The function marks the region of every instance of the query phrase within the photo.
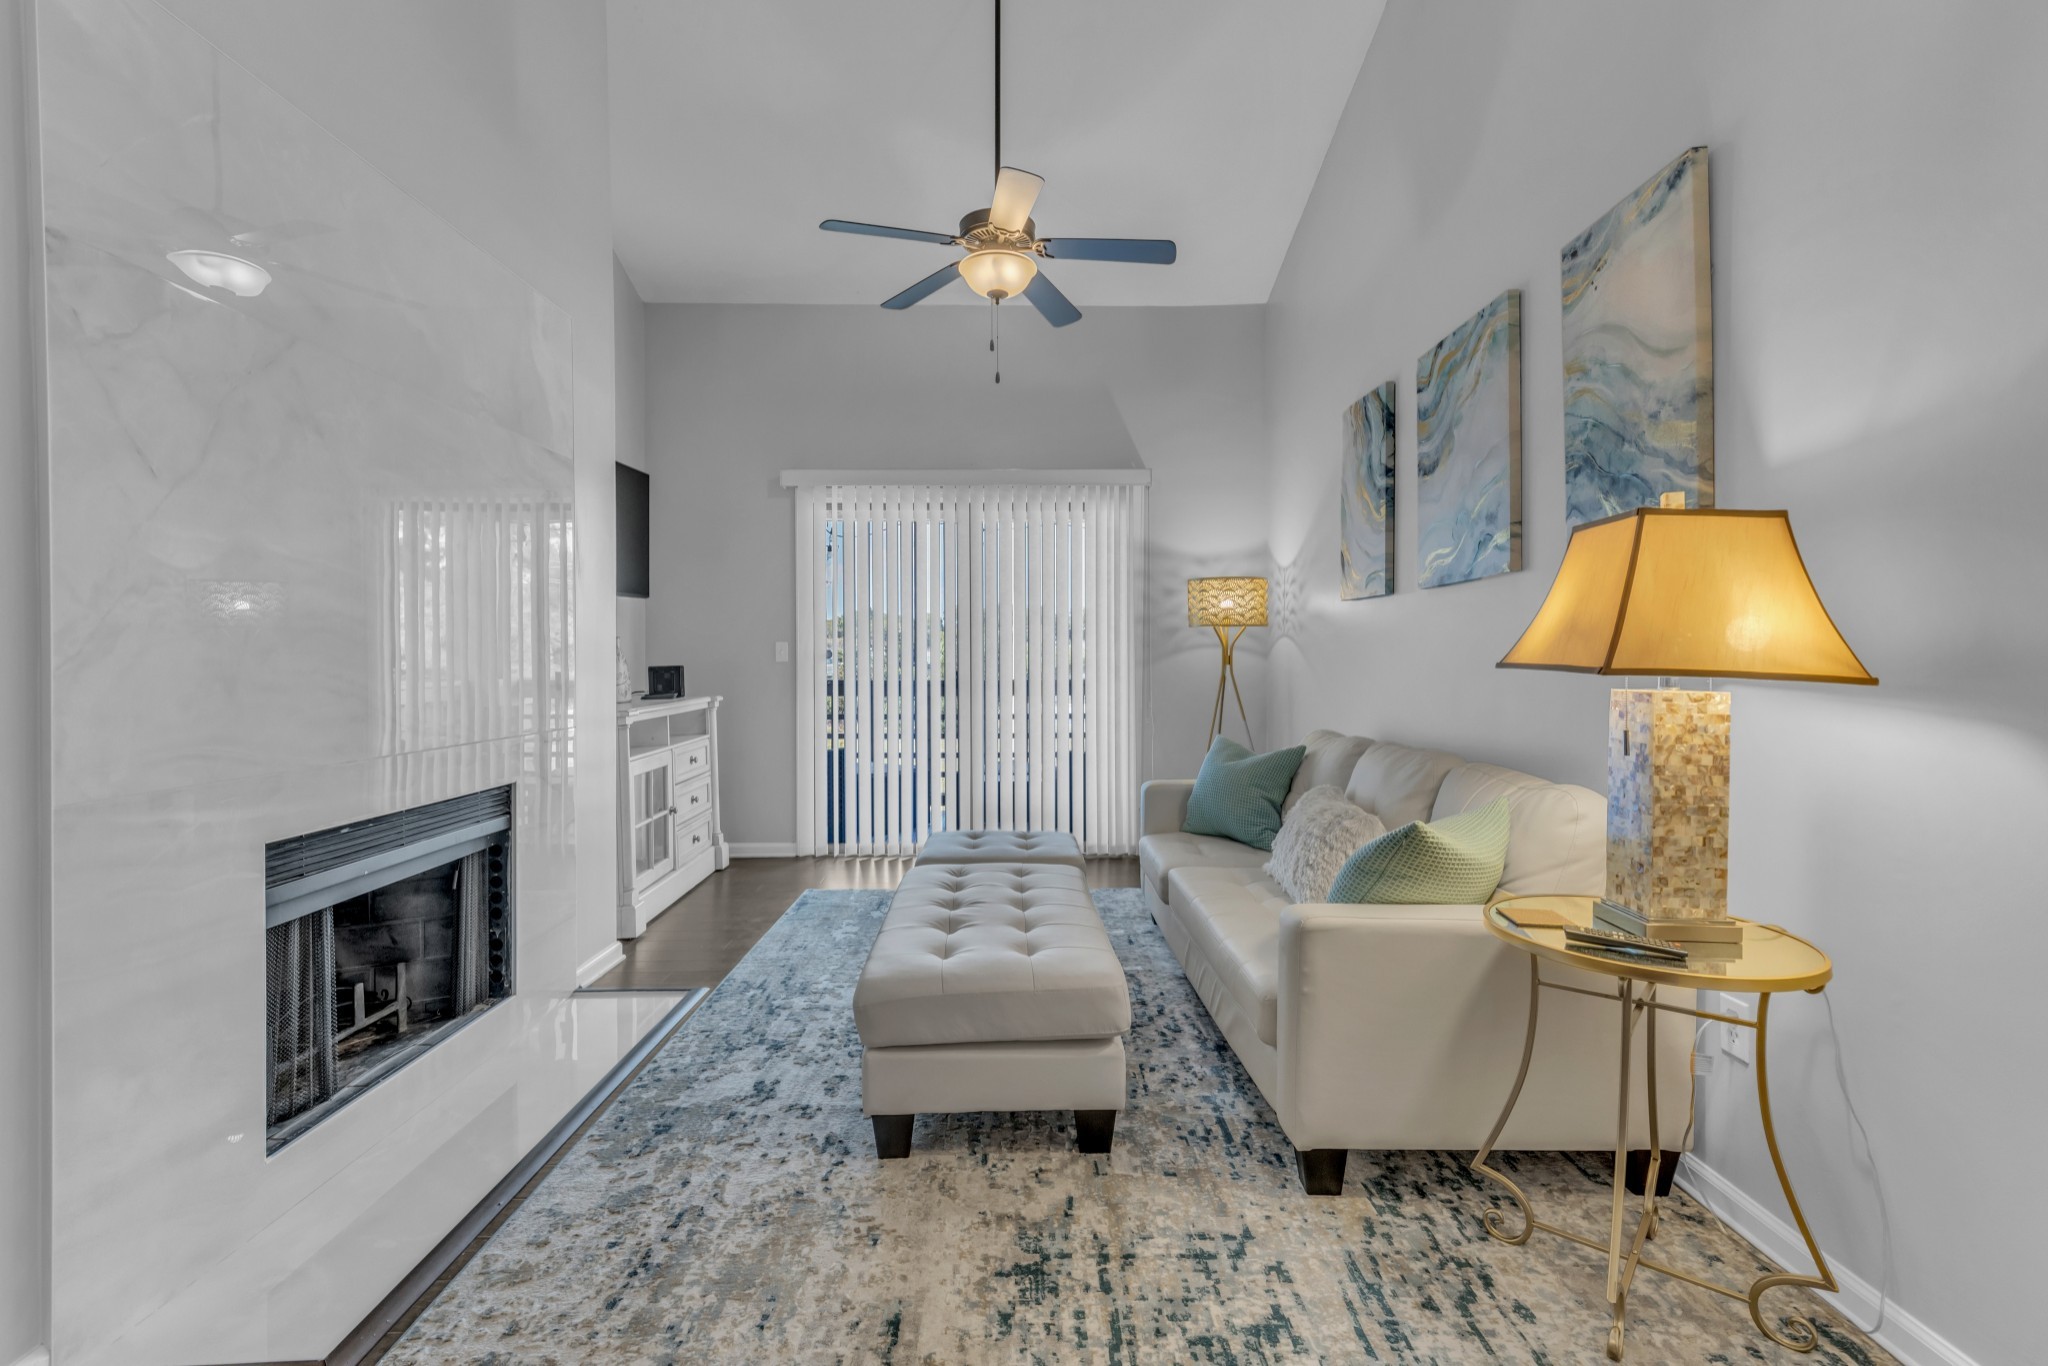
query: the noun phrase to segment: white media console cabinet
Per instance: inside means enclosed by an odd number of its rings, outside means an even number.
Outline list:
[[[719,802],[718,695],[619,704],[617,713],[619,785],[618,935],[622,939],[638,938],[652,919],[712,872],[727,866],[731,853],[723,836]]]

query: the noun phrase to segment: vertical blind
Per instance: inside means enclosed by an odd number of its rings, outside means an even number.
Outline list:
[[[803,676],[799,690],[800,852],[903,855],[937,831],[964,829],[1058,830],[1073,833],[1088,854],[1127,854],[1135,845],[1143,654],[1141,620],[1146,490],[1134,484],[813,485],[797,491]]]

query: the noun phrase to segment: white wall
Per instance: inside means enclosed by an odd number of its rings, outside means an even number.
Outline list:
[[[2048,656],[2048,541],[2038,524],[2047,498],[2048,259],[2039,248],[2048,190],[2034,169],[2048,159],[2048,11],[2036,5],[1504,0],[1478,8],[1396,0],[1386,12],[1268,308],[1273,556],[1293,581],[1299,623],[1274,643],[1271,713],[1284,734],[1323,724],[1430,744],[1602,786],[1605,681],[1492,668],[1539,603],[1564,548],[1558,269],[1560,246],[1688,145],[1711,146],[1720,505],[1788,508],[1823,599],[1882,687],[1736,684],[1731,899],[1734,911],[1805,932],[1836,957],[1834,1002],[1848,1072],[1892,1195],[1900,1303],[1983,1363],[2038,1357],[2036,1231],[2048,1218],[2048,1189],[2013,1166],[2048,1121],[2030,1037],[2048,934],[2033,851],[2048,820],[2048,726],[2040,703]],[[1415,590],[1413,371],[1418,354],[1506,287],[1523,288],[1525,573],[1426,593]],[[1869,1281],[1881,1273],[1876,1201],[1835,1084],[1821,1001],[1782,1001],[1772,1075],[1788,1159],[1824,1245]],[[1398,593],[1386,601],[1336,601],[1337,460],[1342,406],[1385,377],[1399,376]],[[1767,1206],[1782,1210],[1756,1129],[1750,1073],[1726,1062],[1712,1076],[1698,1154]]]
[[[650,635],[655,662],[684,664],[690,691],[725,695],[721,716],[726,834],[731,842],[784,844],[794,839],[794,665],[773,663],[775,641],[795,641],[791,494],[776,483],[782,468],[1151,468],[1150,599],[1153,624],[1146,771],[1189,775],[1200,761],[1217,662],[1214,635],[1185,626],[1184,579],[1196,573],[1262,572],[1265,561],[1260,309],[1091,309],[1080,323],[1056,333],[1020,309],[1004,309],[1003,383],[993,384],[986,307],[930,305],[904,313],[857,307],[651,305],[649,309],[649,441],[654,533]],[[1252,632],[1240,670],[1250,700],[1260,695],[1259,643]],[[1065,281],[1086,310],[1085,267]]]
[[[44,769],[47,735],[41,677],[46,661],[42,608],[42,529],[32,421],[28,268],[31,243],[26,156],[22,8],[19,0],[0,2],[0,541],[5,557],[0,586],[0,705],[16,723],[0,730],[0,984],[0,1362],[12,1362],[46,1339],[47,1245],[45,1222],[48,1034]]]
[[[613,256],[617,461],[642,470],[647,469],[647,307],[617,256]],[[646,688],[648,599],[618,597],[616,601],[616,634],[635,688]]]
[[[258,0],[170,0],[166,6],[573,316],[577,538],[577,702],[582,724],[576,758],[577,866],[576,963],[586,961],[615,939],[614,645],[608,626],[614,619],[614,352],[605,11],[602,0],[444,0],[425,6],[406,0],[355,0],[345,5],[270,5]]]

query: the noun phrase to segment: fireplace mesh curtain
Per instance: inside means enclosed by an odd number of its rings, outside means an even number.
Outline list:
[[[1128,854],[1136,841],[1143,659],[1141,610],[1147,489],[1137,484],[1011,484],[1007,485],[815,485],[797,490],[797,522],[810,566],[801,583],[804,643],[799,738],[806,760],[799,816],[800,852],[899,856],[936,831],[973,828],[1058,830],[1073,833],[1088,854]]]
[[[336,1083],[333,914],[328,908],[267,929],[269,1077],[268,1121],[273,1124],[299,1113],[334,1094]]]
[[[490,954],[487,885],[489,852],[480,849],[465,856],[458,865],[454,890],[456,907],[454,1013],[461,1016],[490,999]]]

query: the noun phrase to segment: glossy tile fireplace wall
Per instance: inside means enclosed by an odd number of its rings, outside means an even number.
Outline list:
[[[571,383],[567,316],[149,0],[40,0],[34,11],[47,367],[53,825],[53,1350],[59,1363],[320,1356],[377,1300],[375,1281],[336,1270],[372,1254],[401,1272],[497,1174],[406,1193],[393,1135],[430,1154],[471,1138],[487,1114],[523,1112],[517,1081],[486,1082],[507,1050],[576,1061],[570,805],[574,636]],[[265,1155],[263,850],[271,840],[508,784],[514,789],[520,994],[273,1156]],[[169,259],[187,249],[250,259],[272,278],[252,297],[202,282]],[[418,1217],[399,1235],[359,1228],[361,1211],[394,1201]]]

